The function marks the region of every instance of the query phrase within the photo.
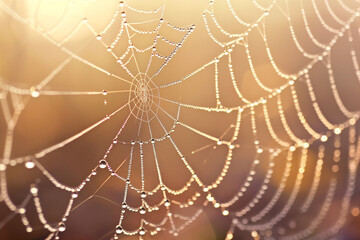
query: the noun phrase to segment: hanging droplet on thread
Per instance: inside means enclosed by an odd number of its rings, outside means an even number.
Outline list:
[[[143,236],[144,234],[145,236],[145,231],[142,227],[139,231],[139,234]]]
[[[61,222],[58,227],[58,229],[60,232],[64,232],[66,229],[66,227],[64,223],[62,222]]]
[[[35,87],[31,87],[30,90],[31,96],[34,98],[36,98],[40,96],[40,94],[39,90]]]
[[[103,158],[101,161],[100,159],[99,166],[99,167],[103,169],[106,168],[107,164],[105,160]]]
[[[117,234],[121,234],[123,230],[121,226],[119,225],[117,225],[116,228],[116,230],[115,230]]]
[[[30,169],[34,168],[35,164],[32,160],[28,160],[27,162],[26,160],[25,167],[29,169]]]

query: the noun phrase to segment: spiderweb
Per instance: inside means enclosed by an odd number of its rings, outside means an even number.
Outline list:
[[[217,219],[227,219],[224,233],[217,234],[228,239],[325,239],[336,237],[352,215],[359,215],[356,184],[360,151],[358,137],[360,71],[358,57],[360,2],[356,0],[319,1],[315,0],[290,1],[286,0],[219,1],[103,1],[87,0],[47,1],[13,1],[0,1],[3,61],[0,79],[1,121],[3,154],[0,160],[0,199],[4,209],[0,224],[1,229],[9,229],[14,221],[15,230],[6,232],[4,236],[55,239],[76,237],[81,223],[85,225],[91,220],[102,226],[101,233],[89,226],[87,238],[102,239],[116,239],[130,236],[147,239],[178,236],[208,211],[219,213]],[[20,233],[18,226],[22,224],[27,233]]]

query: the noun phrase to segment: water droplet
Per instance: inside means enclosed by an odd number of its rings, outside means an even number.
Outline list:
[[[127,208],[127,205],[124,201],[122,204],[122,208],[124,209]]]
[[[58,227],[58,229],[60,232],[64,232],[66,229],[66,227],[64,223],[62,222],[61,222]]]
[[[326,135],[322,135],[321,137],[321,141],[324,142],[325,142],[329,139],[328,138]]]
[[[223,215],[226,216],[229,214],[229,211],[226,209],[225,208],[222,212]]]
[[[0,171],[2,171],[6,170],[6,165],[2,163],[0,165]]]
[[[29,169],[30,169],[34,168],[35,164],[32,160],[28,160],[27,162],[26,160],[25,167]]]
[[[337,128],[334,129],[334,133],[337,135],[339,135],[341,133],[341,129],[337,127]]]
[[[30,90],[31,96],[34,98],[36,98],[40,96],[40,93],[36,87],[31,87]]]
[[[145,208],[143,207],[141,207],[139,212],[141,213],[139,214],[145,214],[146,212]]]
[[[107,91],[105,90],[103,90],[102,93],[105,97],[107,95]]]
[[[18,211],[20,214],[24,214],[26,211],[26,209],[24,208],[19,208]]]
[[[99,167],[103,169],[106,168],[107,165],[106,160],[102,159],[101,161],[100,159],[99,166]]]
[[[37,194],[38,192],[38,188],[34,185],[32,184],[30,188],[30,192],[33,194]]]
[[[145,198],[147,196],[145,192],[141,192],[141,198]]]
[[[143,236],[144,234],[145,236],[145,231],[142,227],[139,231],[139,234]]]
[[[355,118],[351,118],[349,121],[350,125],[355,125],[356,121],[356,119]]]
[[[168,207],[170,206],[170,202],[167,198],[164,202],[164,204],[167,208]]]
[[[117,225],[116,228],[116,230],[115,230],[117,234],[121,234],[123,230],[121,226],[119,225]]]

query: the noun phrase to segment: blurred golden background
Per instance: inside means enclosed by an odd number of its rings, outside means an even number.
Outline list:
[[[1,102],[0,143],[3,154],[0,160],[0,239],[86,239],[110,239],[118,236],[122,239],[282,239],[302,231],[323,212],[324,217],[311,233],[288,239],[328,239],[359,239],[359,182],[349,184],[358,171],[357,124],[359,109],[360,72],[355,60],[359,58],[359,2],[355,0],[241,0],[182,0],[125,1],[101,0],[0,0],[0,98]],[[145,198],[148,205],[160,205],[158,210],[141,214],[128,208],[122,213],[125,194],[127,206],[140,207],[146,201],[139,196],[141,191],[149,192],[159,187],[156,193]],[[267,206],[282,187],[284,192],[262,220],[253,224],[251,218]],[[296,198],[288,211],[274,224],[267,225],[287,204],[293,195],[297,180],[301,180]],[[325,126],[316,113],[307,82],[308,78],[312,84],[319,107],[331,126]],[[266,104],[275,135],[290,145],[282,146],[270,134],[262,106]],[[296,146],[287,183],[282,185],[290,146]],[[327,211],[323,210],[325,197],[329,195],[332,179],[336,179],[336,186]],[[278,95],[290,130],[297,136],[290,136],[279,113]],[[121,215],[123,230],[135,231],[134,237],[115,233]],[[299,112],[293,102],[292,87],[296,91],[304,120],[299,119]],[[33,200],[40,199],[43,216],[50,225],[43,224]],[[302,213],[301,208],[312,190],[315,196],[308,209]],[[307,167],[302,169],[302,147],[308,150]],[[240,198],[227,208],[216,204],[226,202],[235,196]],[[168,219],[159,229],[147,225],[143,220],[155,223]],[[173,195],[169,189],[181,189],[184,185],[189,187],[183,193]],[[264,192],[258,201],[251,203],[262,188]],[[247,206],[251,206],[248,213],[236,215]],[[324,156],[318,153],[320,144],[325,146]],[[321,174],[316,175],[320,157],[322,165]],[[305,121],[318,135],[307,131]],[[340,108],[337,96],[348,110]],[[240,229],[249,223],[255,229]],[[64,190],[53,179],[70,188]],[[106,159],[105,170],[98,162]],[[170,207],[163,204],[166,199],[171,202]],[[62,220],[67,208],[70,215]],[[35,185],[37,194],[29,193]],[[147,232],[142,237],[140,226]],[[318,188],[313,187],[317,176]],[[162,182],[168,189],[160,189]],[[347,205],[345,195],[351,197]]]

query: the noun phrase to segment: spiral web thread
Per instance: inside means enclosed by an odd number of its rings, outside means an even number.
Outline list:
[[[78,6],[93,2],[68,0],[66,9],[75,11],[81,19],[74,29],[59,39],[52,36],[62,27],[66,13],[54,27],[44,30],[37,21],[35,12],[32,18],[24,18],[5,2],[0,3],[1,11],[40,35],[68,56],[64,61],[35,86],[20,88],[12,85],[9,79],[1,79],[1,111],[6,123],[5,144],[0,166],[1,201],[13,212],[13,216],[19,214],[28,233],[33,230],[25,209],[33,201],[40,221],[49,232],[48,239],[58,239],[66,229],[66,221],[75,205],[76,199],[86,185],[91,183],[99,171],[108,171],[110,177],[124,183],[122,209],[117,223],[108,237],[116,240],[122,235],[139,235],[140,238],[166,231],[175,236],[201,214],[203,206],[212,206],[232,220],[226,238],[233,239],[236,229],[247,231],[255,239],[325,239],[333,237],[346,222],[355,188],[360,152],[357,130],[359,111],[350,111],[343,102],[333,74],[332,51],[339,41],[348,41],[354,71],[360,85],[360,70],[353,35],[353,27],[360,15],[359,1],[324,1],[325,9],[320,9],[316,0],[300,0],[301,14],[307,37],[319,51],[309,53],[299,39],[299,34],[293,24],[289,1],[251,1],[259,13],[254,22],[243,21],[230,0],[225,1],[232,16],[245,30],[235,33],[228,32],[216,15],[216,1],[210,0],[200,18],[210,38],[223,50],[210,61],[179,79],[157,86],[154,79],[181,49],[183,44],[197,28],[193,25],[177,27],[163,18],[166,1],[156,10],[141,10],[121,1],[109,23],[100,31],[95,30]],[[87,128],[58,143],[23,157],[12,158],[12,142],[17,121],[30,99],[44,96],[98,95],[129,94],[129,101]],[[84,180],[77,186],[73,187],[60,183],[41,163],[42,158],[50,153],[61,149],[119,114],[127,116],[111,142],[103,157]],[[31,183],[28,195],[21,204],[14,204],[7,189],[7,170],[19,164],[24,164],[27,169],[38,168],[54,186],[70,193],[69,201],[62,218],[56,224],[47,221],[38,196],[39,189],[36,183]],[[130,85],[130,89],[92,91],[66,91],[46,90],[47,85],[72,61],[77,61],[105,75]],[[227,150],[223,167],[211,183],[204,183],[181,148],[181,143],[175,141],[171,134],[186,129],[210,141],[210,145],[193,150],[192,154],[205,151],[210,147],[226,146]],[[287,22],[292,39],[297,49],[308,63],[290,74],[281,70],[269,46],[266,20],[275,9],[279,10]],[[250,118],[253,139],[252,147],[255,151],[252,164],[242,185],[233,196],[225,201],[217,197],[213,190],[221,187],[233,161],[242,161],[232,156],[243,146],[237,143],[244,118]],[[194,105],[161,97],[158,91],[195,81],[197,74],[212,68],[216,103],[213,107]],[[122,77],[81,57],[65,46],[82,29],[89,31],[127,74],[127,78]],[[158,159],[158,152],[163,150],[157,145],[165,140],[169,142],[190,174],[190,178],[178,190],[165,185]],[[223,135],[215,136],[181,121],[181,109],[210,112],[216,114],[236,114],[233,123]],[[319,65],[325,69],[337,109],[347,120],[334,123],[325,116],[317,99],[317,94],[313,87],[312,68]],[[327,192],[322,198],[322,204],[316,216],[307,225],[288,234],[281,221],[286,217],[306,214],[316,198],[322,173],[326,165],[332,172]],[[266,57],[283,84],[272,88],[259,76],[251,53],[252,47],[250,38],[251,34],[259,34],[266,49]],[[257,85],[264,94],[256,100],[246,97],[246,91],[241,91],[233,64],[234,51],[240,48],[245,51],[248,67]],[[346,171],[345,189],[340,206],[341,211],[331,225],[318,232],[318,227],[323,222],[332,206],[339,179],[339,161],[345,161]],[[165,209],[166,213],[162,221],[154,223],[142,218],[140,226],[132,231],[123,227],[126,212],[143,215]],[[322,130],[317,129],[308,122],[309,117],[302,110],[299,94],[298,85],[306,86],[317,119],[322,125]],[[286,164],[274,195],[260,211],[252,212],[265,195],[279,160]],[[142,149],[146,146],[151,147],[156,168],[153,172],[159,182],[154,189],[147,189],[143,164],[147,157]],[[308,137],[304,138],[293,131],[293,127],[286,117],[283,99],[284,92],[290,93],[293,107],[302,126],[302,130]],[[316,149],[317,153],[313,179],[306,193],[299,193],[308,164],[308,148]],[[314,12],[321,26],[332,36],[326,43],[316,38],[308,18],[309,12]],[[221,100],[223,94],[219,86],[219,81],[230,81],[237,96],[233,106],[226,106]],[[112,166],[110,154],[117,144],[128,145],[129,157],[119,166]],[[286,133],[284,139],[273,126],[269,114],[268,104],[270,100],[276,103],[281,124]],[[129,141],[119,140],[123,130],[134,119],[140,122],[137,137]],[[236,204],[246,195],[256,178],[263,179],[259,190],[247,204],[239,208]],[[139,47],[130,40],[136,35],[153,35],[153,43],[144,49]],[[137,160],[141,163],[140,188],[131,181],[132,163]],[[127,22],[127,15],[133,13],[155,16],[147,22]],[[161,29],[167,27],[183,35],[178,42],[169,41]],[[279,200],[288,184],[293,184],[287,199],[276,212],[272,211]],[[141,70],[135,55],[150,52],[147,67]],[[141,206],[133,206],[127,197],[129,191],[136,193],[141,199]],[[167,55],[161,55],[156,47],[161,40],[172,49]],[[162,101],[175,105],[177,112],[176,116],[168,112],[160,105]],[[172,128],[165,127],[157,112],[163,112],[173,123]],[[184,203],[171,198],[193,190],[191,197]],[[162,137],[153,136],[153,121],[158,122],[163,130]],[[159,192],[163,198],[158,204],[150,205],[147,199]],[[111,41],[104,37],[120,21],[120,27],[115,29],[117,33]],[[156,22],[155,30],[138,30],[138,26]],[[306,194],[296,213],[292,211],[300,194]],[[262,134],[269,134],[272,139],[272,145],[262,143]],[[145,139],[139,138],[140,129],[148,129],[150,138]],[[196,208],[192,215],[187,216],[181,215],[181,209]],[[340,145],[348,146],[347,158],[341,158]],[[294,183],[289,183],[290,170],[297,167]],[[117,174],[118,168],[127,166],[127,176]],[[268,163],[265,174],[258,171],[258,165]],[[123,52],[117,51],[119,41],[128,45]],[[257,126],[260,122],[266,125],[267,133],[260,132]],[[323,14],[325,10],[335,24],[331,25]],[[162,63],[157,68],[151,67],[156,58]],[[333,161],[324,161],[325,153],[332,155]],[[224,71],[228,72],[229,78],[219,80]],[[233,132],[230,140],[223,137],[229,132]],[[324,143],[333,141],[333,148]],[[139,159],[135,158],[134,151],[139,153]],[[299,161],[298,166],[293,163]]]

